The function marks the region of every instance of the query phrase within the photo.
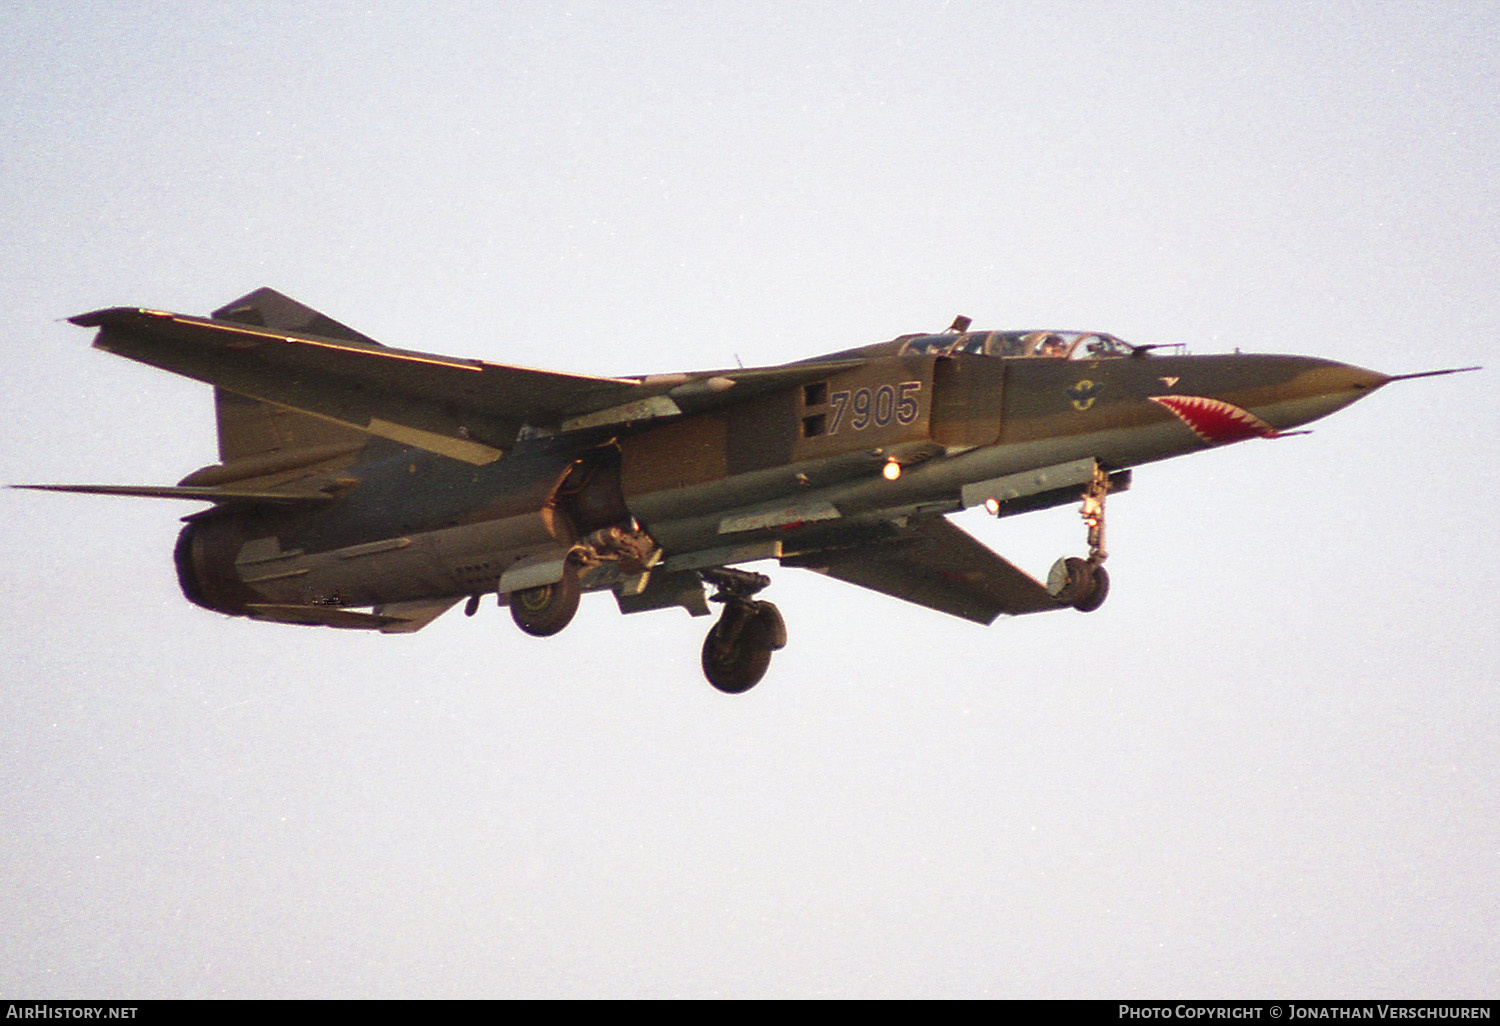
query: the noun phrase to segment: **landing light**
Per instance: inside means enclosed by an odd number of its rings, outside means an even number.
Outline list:
[[[884,465],[882,472],[883,477],[889,481],[895,481],[901,476],[902,470],[900,463],[893,459],[889,459]]]
[[[1000,508],[1000,504],[997,498],[991,497],[985,500],[983,505],[986,511],[992,515],[998,516]]]

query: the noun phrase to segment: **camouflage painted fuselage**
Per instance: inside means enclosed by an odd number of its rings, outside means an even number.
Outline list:
[[[272,621],[414,631],[463,598],[497,592],[502,600],[578,573],[583,590],[613,590],[623,612],[679,606],[706,613],[704,574],[763,558],[818,571],[979,622],[1061,606],[1036,582],[942,518],[979,503],[1001,515],[1072,502],[1099,467],[1115,490],[1127,487],[1132,466],[1293,429],[1367,395],[1390,379],[1356,367],[1294,355],[1158,355],[1104,335],[1036,332],[920,334],[784,366],[622,379],[588,379],[390,349],[266,289],[202,319],[125,307],[82,315],[74,322],[101,329],[95,345],[217,386],[221,461],[171,487],[61,486],[69,490],[206,499],[215,506],[190,518],[178,544],[176,565],[187,597],[213,610]]]

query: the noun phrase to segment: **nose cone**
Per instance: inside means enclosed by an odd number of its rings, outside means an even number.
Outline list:
[[[1319,419],[1377,390],[1393,378],[1384,374],[1325,359],[1283,355],[1237,354],[1220,356],[1185,357],[1173,366],[1184,373],[1156,378],[1167,390],[1148,398],[1171,412],[1203,440],[1212,445],[1226,444],[1254,437],[1272,437],[1289,429]]]
[[[1264,384],[1250,389],[1254,396],[1246,407],[1278,431],[1289,429],[1324,417],[1370,394],[1391,380],[1390,376],[1356,366],[1318,358],[1266,356],[1258,359],[1266,362],[1255,369],[1264,373]]]

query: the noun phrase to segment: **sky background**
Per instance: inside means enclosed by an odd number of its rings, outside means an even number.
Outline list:
[[[91,349],[67,315],[122,304],[201,314],[268,284],[390,345],[595,375],[778,363],[974,318],[976,327],[1097,329],[1135,341],[1325,356],[1392,373],[1489,363],[1484,373],[1396,384],[1295,438],[1247,443],[1145,468],[1110,506],[1111,598],[1099,613],[1020,618],[983,628],[794,569],[773,573],[791,639],[761,686],[739,698],[717,694],[696,665],[707,622],[672,610],[623,618],[607,595],[588,595],[569,630],[549,641],[525,637],[494,606],[398,637],[249,623],[199,610],[179,595],[170,552],[186,503],[18,492],[0,494],[7,557],[0,572],[0,997],[708,996],[961,997],[1493,997],[1500,989],[1500,550],[1496,339],[1500,337],[1500,6],[1495,3],[521,3],[496,4],[3,4],[0,25],[0,482],[170,483],[215,458],[210,389]],[[971,511],[959,523],[1033,573],[1084,547],[1078,516],[1068,507],[997,522]]]

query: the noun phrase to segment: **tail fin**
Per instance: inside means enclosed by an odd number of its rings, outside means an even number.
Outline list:
[[[361,447],[372,437],[367,433],[320,418],[242,396],[215,387],[219,458],[225,465],[252,457],[272,455],[310,448],[337,447],[349,449]]]
[[[262,287],[211,313],[213,319],[297,332],[369,345],[381,345],[374,340],[268,287]]]
[[[305,448],[329,446],[361,446],[370,435],[323,419],[232,393],[216,386],[215,395],[220,460],[224,463]],[[371,345],[380,343],[272,289],[262,287],[211,313],[214,319],[308,334]]]

